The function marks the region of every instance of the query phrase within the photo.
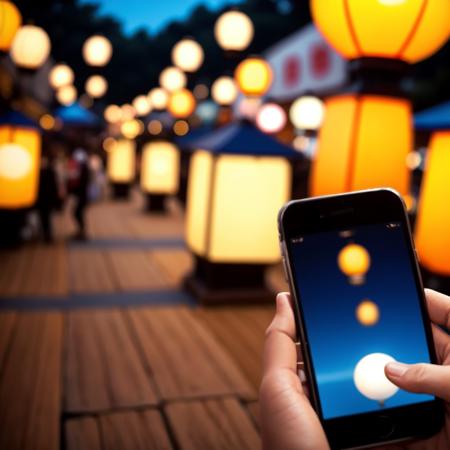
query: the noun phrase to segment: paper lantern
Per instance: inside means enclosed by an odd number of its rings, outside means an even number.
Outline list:
[[[369,253],[363,246],[355,244],[348,244],[339,252],[338,259],[338,263],[339,269],[349,278],[349,283],[354,285],[363,284],[365,281],[365,276],[370,267],[371,262]]]
[[[152,108],[156,110],[162,110],[166,108],[169,99],[169,95],[165,89],[156,87],[158,88],[154,88],[149,91],[148,96],[149,102]]]
[[[20,13],[16,6],[11,2],[6,0],[0,0],[0,31],[1,29],[0,38],[0,51],[7,52],[10,48],[15,35],[19,28],[22,22],[22,18]]]
[[[174,117],[179,118],[185,118],[191,115],[194,111],[196,106],[196,102],[194,97],[190,91],[186,89],[182,89],[172,93],[170,97],[167,109]]]
[[[168,92],[172,92],[183,89],[187,83],[187,79],[185,74],[177,67],[167,67],[162,71],[160,75],[159,80],[161,87],[167,90]]]
[[[238,11],[229,11],[221,15],[215,23],[214,34],[217,42],[224,50],[233,51],[241,51],[246,49],[252,41],[254,34],[254,29],[253,24],[249,17],[243,13]]]
[[[240,63],[237,67],[235,71],[234,77],[241,92],[245,95],[258,97],[263,95],[269,90],[273,77],[271,66],[263,59],[258,57],[249,57]]]
[[[7,209],[14,209],[30,207],[36,201],[38,186],[41,146],[41,138],[38,130],[31,121],[17,113],[12,113],[0,119],[0,208]]]
[[[334,48],[344,56],[349,59],[364,57],[389,58],[400,59],[412,63],[424,59],[432,54],[445,43],[449,35],[450,2],[446,0],[423,1],[415,0],[369,0],[359,1],[337,0],[312,0],[312,13],[315,24]]]
[[[171,55],[173,64],[178,67],[182,70],[186,72],[193,72],[197,71],[202,64],[204,59],[204,53],[202,48],[194,39],[187,38],[180,41],[173,47]]]
[[[82,48],[82,52],[84,60],[88,65],[97,67],[101,67],[106,65],[110,61],[112,54],[113,49],[111,44],[109,40],[105,37],[100,35],[94,35],[87,39],[84,43]]]
[[[70,86],[64,86],[58,89],[56,93],[56,98],[58,102],[65,106],[69,106],[75,102],[77,98],[77,92],[76,88],[72,85],[68,85]]]
[[[217,79],[213,84],[211,90],[211,94],[213,99],[216,103],[220,105],[227,106],[233,104],[236,99],[238,95],[238,90],[235,82],[233,78],[226,76],[222,76]]]
[[[60,88],[64,86],[73,84],[74,78],[74,74],[72,69],[68,65],[64,64],[57,64],[51,69],[49,76],[49,82],[52,88],[56,89]]]
[[[292,104],[289,111],[289,117],[294,127],[300,130],[318,130],[323,122],[325,109],[324,111],[324,103],[319,98],[312,96],[302,96],[295,100]]]
[[[144,192],[154,194],[174,194],[178,191],[179,175],[179,169],[180,159],[179,152],[176,146],[169,141],[154,141],[145,145],[143,149],[141,165],[141,187]]]
[[[291,168],[287,160],[280,157],[257,157],[245,155],[225,154],[215,156],[208,151],[198,150],[192,156],[188,186],[187,217],[187,242],[189,247],[195,254],[212,262],[225,263],[244,263],[267,264],[278,262],[280,258],[279,246],[277,238],[277,214],[280,207],[290,198]]]
[[[86,92],[93,98],[98,98],[104,96],[107,91],[108,87],[108,83],[104,77],[100,75],[92,75],[86,80],[85,87]]]
[[[450,276],[450,209],[448,205],[450,194],[449,172],[450,166],[450,130],[442,130],[435,132],[432,136],[428,153],[424,178],[419,199],[415,238],[415,241],[421,264],[430,271],[445,276]]]
[[[51,45],[50,40],[47,34],[42,28],[32,25],[24,25],[19,29],[15,35],[11,46],[10,53],[12,59],[16,66],[26,69],[38,69],[46,60],[50,53]]]
[[[107,172],[109,180],[114,183],[125,184],[129,184],[134,180],[135,174],[135,142],[127,139],[116,140],[108,152],[107,167]]]
[[[350,94],[329,98],[325,103],[326,114],[319,136],[319,141],[316,156],[313,164],[310,188],[311,196],[324,195],[356,190],[389,186],[404,195],[409,194],[410,174],[405,162],[405,158],[412,148],[411,109],[410,103],[405,99],[371,95],[356,95]]]
[[[133,106],[138,116],[144,116],[150,113],[151,111],[151,105],[146,95],[140,95],[136,97],[135,97],[132,103]]]
[[[256,124],[263,132],[271,134],[272,133],[277,133],[283,129],[286,124],[286,114],[283,108],[277,104],[273,103],[267,103],[260,108],[256,116]]]

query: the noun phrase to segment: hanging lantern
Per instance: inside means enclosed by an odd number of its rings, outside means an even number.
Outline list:
[[[10,48],[13,41],[15,35],[22,23],[22,18],[20,13],[16,6],[11,2],[7,0],[0,0],[0,31],[1,29],[0,38],[0,51],[7,52]]]
[[[37,196],[41,145],[41,137],[36,125],[20,113],[14,112],[0,118],[0,209],[15,209],[33,206]]]
[[[325,112],[323,102],[319,98],[312,96],[302,96],[295,100],[292,104],[289,111],[289,116],[290,120],[296,129],[301,130],[318,130],[322,124]]]
[[[51,69],[49,76],[49,82],[52,88],[57,89],[69,85],[73,84],[74,78],[74,74],[72,69],[68,65],[64,64],[57,64]]]
[[[17,67],[34,70],[43,65],[50,53],[51,45],[50,40],[47,34],[42,28],[32,25],[23,25],[17,32],[14,37],[10,51],[11,58]]]
[[[135,168],[136,150],[134,141],[125,139],[121,139],[114,142],[107,153],[107,172],[109,180],[112,184],[114,196],[117,198],[122,198],[128,196],[130,184],[133,182],[135,175]]]
[[[168,107],[168,111],[176,118],[185,118],[189,116],[194,112],[196,105],[195,98],[189,90],[185,89],[181,89],[172,93],[169,100]]]
[[[267,103],[262,106],[258,111],[256,118],[256,123],[259,129],[264,132],[270,134],[279,132],[283,129],[286,124],[286,114],[283,108],[277,104],[273,103]]]
[[[173,47],[171,55],[173,64],[182,70],[186,72],[194,72],[198,70],[202,64],[204,59],[204,53],[202,48],[194,39],[187,38],[180,41]]]
[[[104,66],[110,61],[112,54],[113,49],[111,44],[109,40],[105,37],[100,35],[94,35],[89,38],[84,42],[82,50],[83,58],[86,63],[91,66],[100,67]]]
[[[58,89],[56,93],[56,98],[58,102],[65,106],[69,106],[75,102],[77,98],[77,91],[75,87],[71,85],[67,86],[64,86]]]
[[[159,80],[161,87],[165,89],[169,92],[173,92],[181,89],[185,87],[187,83],[187,79],[185,74],[177,67],[168,67],[162,71],[160,75]]]
[[[245,95],[259,97],[264,95],[270,87],[273,77],[272,70],[269,64],[263,59],[259,57],[249,57],[240,63],[237,67],[235,71],[234,77],[241,92]]]
[[[356,285],[364,284],[366,274],[370,267],[371,259],[368,251],[363,246],[356,244],[348,244],[339,252],[337,261],[339,268],[348,278],[349,284]]]
[[[157,87],[150,90],[147,97],[148,97],[151,107],[156,110],[162,110],[166,108],[169,99],[169,95],[165,89]]]
[[[152,108],[150,103],[148,97],[144,95],[140,95],[136,97],[135,97],[132,103],[132,105],[136,111],[137,115],[140,116],[144,116],[150,113]]]
[[[108,87],[108,83],[104,77],[100,75],[92,75],[86,80],[85,87],[86,92],[93,98],[98,98],[104,96],[107,91]]]
[[[247,15],[238,11],[230,11],[221,15],[215,23],[214,34],[217,42],[222,49],[229,51],[241,51],[246,49],[250,44],[254,35],[254,30],[253,23]]]
[[[222,76],[217,79],[213,84],[211,90],[211,94],[214,101],[218,104],[224,106],[228,106],[234,103],[238,95],[238,90],[235,82],[233,78],[226,76]]]

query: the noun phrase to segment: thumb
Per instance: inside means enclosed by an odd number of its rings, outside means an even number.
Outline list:
[[[429,364],[417,364],[411,365],[395,362],[390,362],[385,367],[385,373],[389,380],[400,388],[415,393],[421,393],[430,394],[443,399],[450,403],[450,366],[445,366]]]

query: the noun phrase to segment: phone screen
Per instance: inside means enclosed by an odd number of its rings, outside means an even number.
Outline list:
[[[433,396],[408,393],[397,388],[384,376],[384,365],[393,360],[406,363],[431,362],[422,315],[420,301],[414,275],[414,263],[410,258],[406,231],[401,221],[357,226],[353,228],[307,234],[290,238],[292,266],[300,299],[306,334],[317,384],[320,404],[324,419],[329,419],[371,412],[433,400]]]

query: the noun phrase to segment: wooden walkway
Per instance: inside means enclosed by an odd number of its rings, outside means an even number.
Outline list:
[[[134,291],[157,295],[161,292],[176,292],[192,264],[189,254],[182,246],[153,246],[152,242],[182,239],[182,213],[174,207],[168,217],[153,217],[142,215],[135,197],[131,203],[107,203],[92,207],[88,217],[89,229],[94,245],[70,246],[61,241],[51,246],[30,245],[14,251],[0,252],[0,379],[0,449],[69,450],[138,450],[143,449],[199,450],[256,449],[260,447],[257,400],[263,335],[273,313],[271,306],[241,306],[210,308],[182,305],[164,305],[120,308],[107,304],[86,308],[60,308],[67,296],[111,295],[131,295]],[[55,299],[32,312],[15,309],[13,301],[27,298],[39,305],[42,299]],[[57,224],[59,236],[71,227],[68,217],[62,217]],[[270,276],[275,286],[284,288],[279,269],[275,267]],[[120,248],[107,245],[96,246],[95,241],[103,240],[123,240]],[[126,241],[137,241],[137,246],[122,245]],[[3,299],[9,302],[7,310],[1,307]],[[145,240],[147,247],[139,249],[139,243]]]

